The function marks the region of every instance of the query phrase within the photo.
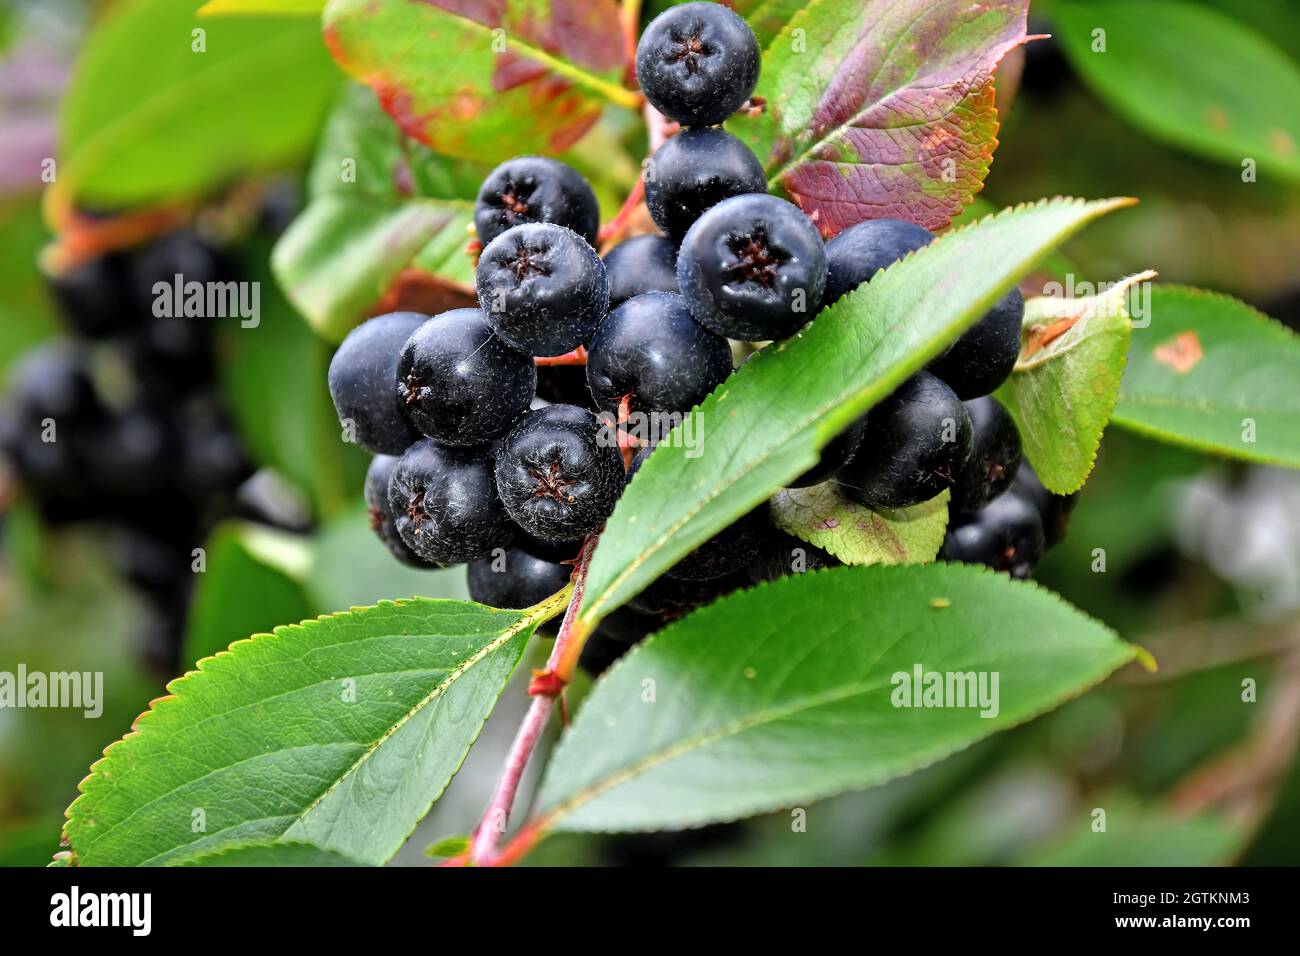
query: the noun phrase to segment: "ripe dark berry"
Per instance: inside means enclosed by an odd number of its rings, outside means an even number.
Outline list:
[[[549,561],[513,547],[479,559],[469,564],[467,572],[468,590],[473,601],[493,607],[508,609],[521,609],[530,607],[565,587],[572,573],[572,567]]]
[[[747,567],[747,573],[751,581],[759,583],[820,568],[837,566],[841,562],[824,550],[780,530],[772,528]]]
[[[475,224],[479,241],[486,245],[509,228],[525,223],[550,222],[572,229],[589,243],[595,243],[599,226],[599,210],[595,195],[583,177],[564,163],[545,157],[526,156],[508,160],[492,171],[482,183],[475,205]]]
[[[769,525],[766,509],[762,508],[745,515],[703,543],[665,572],[665,577],[678,581],[707,581],[722,578],[740,571],[748,565],[764,541]]]
[[[192,282],[203,284],[224,282],[234,279],[234,271],[229,261],[217,248],[191,230],[181,230],[163,236],[134,252],[129,261],[129,284],[133,307],[141,317],[154,315],[153,307],[160,293],[154,289],[161,283],[167,287],[161,294],[170,294],[179,276],[182,285]]]
[[[419,437],[400,405],[395,391],[398,357],[405,342],[428,317],[414,312],[395,312],[370,319],[349,333],[332,358],[328,375],[329,389],[341,422],[351,425],[356,442],[371,452],[399,455]]]
[[[689,230],[678,253],[679,286],[693,317],[705,327],[727,337],[751,341],[786,338],[814,318],[822,299],[827,273],[826,251],[817,230],[796,206],[767,194],[748,194],[727,199],[705,212]]]
[[[743,194],[767,192],[766,177],[761,164],[751,150],[736,137],[718,127],[683,131],[669,139],[655,152],[645,173],[645,199],[648,210],[655,223],[671,237],[679,241],[703,212],[725,199]]]
[[[1011,574],[1016,579],[1028,578],[1044,551],[1044,531],[1041,518],[1033,504],[1013,491],[999,496],[978,512],[956,518],[956,525],[949,529],[939,556],[943,560],[982,564]]]
[[[745,21],[728,9],[716,3],[692,2],[670,8],[647,25],[638,44],[636,56],[636,78],[647,98],[662,114],[687,126],[710,126],[719,124],[748,100],[758,80],[760,64],[757,40]]]
[[[536,397],[544,402],[554,404],[572,404],[597,410],[587,385],[586,370],[583,365],[563,365],[542,365],[537,367],[537,378]]]
[[[423,568],[438,567],[436,563],[423,559],[410,548],[398,533],[389,500],[389,489],[391,476],[399,460],[396,456],[378,455],[373,458],[367,472],[364,489],[364,495],[369,514],[371,529],[397,560],[412,567]]]
[[[621,454],[614,442],[608,441],[604,428],[594,414],[578,406],[554,405],[527,412],[510,431],[496,452],[495,476],[500,496],[512,519],[528,533],[545,541],[574,541],[598,530],[608,517],[624,487],[624,471]]]
[[[1024,300],[1019,290],[1014,288],[995,304],[991,310],[928,366],[928,370],[942,379],[964,400],[992,394],[1011,374],[1019,355],[1024,308]]]
[[[1063,496],[1049,492],[1038,477],[1028,461],[1022,459],[1012,491],[1034,504],[1042,519],[1045,537],[1045,549],[1049,549],[1059,543],[1065,536],[1070,518],[1078,499],[1078,492]]]
[[[994,398],[984,397],[964,403],[972,422],[972,450],[954,485],[950,510],[955,513],[977,511],[1007,490],[1015,480],[1021,459],[1021,438],[1012,416]]]
[[[681,296],[671,293],[649,293],[632,298],[612,311],[596,331],[588,351],[587,378],[592,395],[600,409],[616,414],[621,398],[630,395],[629,408],[634,413],[685,413],[697,405],[732,372],[731,348],[725,338],[700,326],[692,319]]]
[[[701,580],[687,580],[662,576],[629,601],[627,606],[638,613],[656,615],[666,622],[674,620],[727,594],[750,584],[748,577],[742,573],[732,573],[723,576]]]
[[[137,498],[165,488],[174,478],[179,446],[179,435],[171,418],[159,410],[146,407],[134,407],[115,414],[84,435],[80,454],[87,470],[86,479],[97,490],[111,494]]]
[[[62,343],[37,348],[25,354],[11,371],[7,403],[15,419],[41,427],[42,419],[51,418],[61,428],[71,429],[78,423],[97,417],[103,410],[90,377],[85,357],[81,352]]]
[[[905,382],[893,393],[867,414],[864,432],[857,452],[839,472],[837,480],[848,496],[873,508],[897,509],[930,500],[953,485],[969,455],[972,442],[971,420],[964,406],[948,386],[934,376],[922,371]]]
[[[495,332],[506,344],[529,355],[542,356],[562,355],[587,342],[608,310],[609,294],[604,265],[592,247],[574,231],[548,222],[519,225],[499,235],[483,250],[475,276],[479,301]]]
[[[388,501],[400,538],[422,559],[446,566],[474,560],[509,544],[515,532],[495,489],[490,448],[449,448],[426,438],[411,446],[400,458],[390,477]]]
[[[825,244],[829,271],[823,303],[828,305],[872,278],[875,273],[932,242],[935,235],[922,227],[902,220],[880,219],[860,222],[846,229]]]
[[[624,240],[605,255],[604,260],[609,288],[611,310],[634,296],[650,292],[678,292],[676,268],[677,244],[663,235],[641,235]]]
[[[48,279],[50,290],[69,329],[76,334],[88,338],[100,338],[128,329],[139,316],[134,313],[129,297],[126,261],[121,254],[111,253],[84,261]]]
[[[853,422],[849,427],[834,438],[821,450],[818,463],[789,483],[786,487],[799,488],[812,486],[828,480],[848,462],[858,450],[866,425],[866,417],[862,416]]]
[[[442,443],[457,446],[481,445],[503,434],[529,406],[536,389],[536,367],[531,357],[510,347],[494,335],[486,316],[480,309],[465,308],[445,312],[422,323],[399,348],[394,387],[397,400],[419,432]]]
[[[217,414],[208,414],[186,424],[181,430],[178,476],[181,487],[192,496],[206,498],[233,492],[253,471],[237,434],[228,422]]]

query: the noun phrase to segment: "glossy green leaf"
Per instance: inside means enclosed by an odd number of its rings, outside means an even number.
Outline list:
[[[196,197],[247,171],[278,167],[299,160],[310,148],[339,85],[338,73],[320,42],[318,24],[305,18],[198,19],[196,0],[124,0],[113,5],[90,35],[77,63],[61,109],[61,162],[55,188],[68,200],[98,206],[124,206]]]
[[[1158,0],[1135,3],[1124,0],[1058,0],[1051,9],[1061,47],[1084,79],[1110,106],[1151,136],[1181,148],[1238,166],[1249,160],[1290,180],[1300,180],[1300,68],[1264,37],[1225,14],[1192,3]]]
[[[1150,325],[1135,330],[1128,363],[1113,418],[1114,423],[1160,440],[1251,461],[1300,467],[1300,337],[1265,315],[1228,296],[1184,287],[1157,285],[1152,292]]]
[[[387,112],[405,133],[443,154],[494,163],[518,154],[556,154],[574,143],[597,121],[605,101],[636,108],[638,96],[622,86],[625,54],[615,0],[524,0],[507,4],[481,0],[330,0],[323,17],[325,41],[344,71],[373,88]]]
[[[310,202],[277,243],[271,265],[288,298],[319,334],[336,343],[381,299],[397,275],[413,265],[468,294],[473,282],[473,262],[465,252],[473,199],[484,170],[476,164],[444,159],[407,143],[365,87],[350,87],[335,108],[314,161],[309,182]]]
[[[601,679],[560,742],[546,772],[538,800],[542,828],[607,831],[689,827],[801,804],[840,792],[868,787],[924,767],[1001,729],[1022,723],[1092,686],[1135,655],[1106,628],[1044,590],[977,567],[940,565],[831,569],[804,573],[725,598],[658,633],[625,656]],[[914,706],[908,683],[919,674],[972,675],[972,697],[983,674],[983,704],[947,698],[948,707]]]
[[[80,786],[82,794],[69,809],[65,834],[82,865],[169,865],[238,844],[283,840],[307,842],[365,863],[381,864],[395,853],[458,769],[517,662],[534,624],[521,612],[493,610],[472,603],[416,599],[344,612],[241,641],[169,684],[169,693],[137,720],[131,733],[108,748]]]
[[[1092,469],[1100,441],[1117,399],[1132,326],[1126,305],[1129,288],[1155,277],[1153,272],[1126,278],[1098,294],[1079,298],[1037,297],[1026,302],[1021,356],[1008,380],[996,394],[1017,422],[1025,453],[1045,487],[1058,494],[1070,494],[1082,486]]]
[[[209,867],[358,867],[371,865],[350,858],[342,854],[300,842],[265,842],[235,845],[207,854],[185,860],[179,865]]]
[[[727,123],[764,161],[770,182],[790,195],[828,236],[867,218],[902,218],[936,229],[946,226],[982,187],[996,143],[997,122],[992,74],[1005,54],[1024,41],[1027,0],[997,0],[976,5],[963,0],[814,0],[790,19],[767,47],[755,96],[765,100],[765,108],[755,115],[738,114]]]
[[[813,465],[822,446],[921,367],[978,318],[1043,255],[1094,218],[1128,204],[1128,200],[1085,201],[1060,199],[1013,209],[951,233],[886,270],[826,310],[798,336],[759,351],[695,411],[696,441],[690,449],[670,434],[648,458],[617,505],[592,559],[581,617],[589,625],[642,590],[679,559]]]
[[[833,480],[812,487],[780,490],[771,498],[771,510],[775,523],[784,531],[827,551],[845,563],[854,565],[926,563],[933,560],[939,552],[947,527],[950,492],[946,490],[932,500],[912,507],[888,511],[875,511],[844,496]]]

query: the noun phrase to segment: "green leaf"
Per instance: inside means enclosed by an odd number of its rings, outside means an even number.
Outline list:
[[[1100,440],[1116,401],[1131,333],[1131,323],[1125,303],[1130,289],[1155,277],[1153,271],[1126,278],[1095,295],[1081,298],[1038,297],[1026,303],[1021,355],[1008,381],[996,393],[1017,423],[1025,453],[1045,486],[1057,494],[1070,494],[1082,486],[1092,470]]]
[[[574,143],[595,123],[606,100],[636,109],[640,97],[622,86],[625,55],[615,0],[571,0],[555,5],[539,0],[498,4],[489,0],[431,0],[330,0],[324,14],[325,42],[346,73],[374,88],[387,112],[405,133],[443,154],[494,163],[514,155],[532,153],[556,154]]]
[[[311,170],[308,205],[277,243],[271,262],[285,294],[319,334],[336,343],[378,302],[399,274],[411,265],[437,277],[467,300],[472,299],[473,262],[465,252],[475,193],[484,171],[479,165],[451,160],[409,146],[366,87],[349,87],[333,112]]]
[[[1152,290],[1149,326],[1136,330],[1113,418],[1114,423],[1159,440],[1250,461],[1300,468],[1300,393],[1295,386],[1300,363],[1300,337],[1265,315],[1228,296],[1184,287],[1157,285]]]
[[[979,317],[1047,252],[1093,219],[1129,204],[1129,200],[1084,201],[1060,199],[1014,209],[950,233],[887,269],[825,311],[798,336],[759,351],[694,411],[699,447],[680,447],[671,433],[648,458],[615,508],[593,557],[581,616],[586,627],[642,590],[685,555],[814,464],[821,447],[930,360]]]
[[[1023,861],[1023,865],[1061,867],[1208,867],[1229,865],[1240,848],[1243,836],[1241,827],[1215,815],[1205,814],[1183,818],[1170,812],[1153,809],[1145,811],[1131,799],[1117,801],[1096,797],[1096,805],[1106,809],[1106,831],[1092,830],[1093,816],[1080,814],[1073,834],[1052,846],[1031,854]]]
[[[746,19],[759,42],[760,46],[765,47],[777,37],[795,15],[809,5],[808,0],[738,0],[730,5],[735,11]]]
[[[228,322],[221,326],[219,371],[224,394],[254,461],[274,468],[305,494],[317,517],[328,518],[354,501],[370,458],[357,446],[345,441],[325,383],[333,348],[316,336],[290,306],[268,273],[269,242],[259,241],[244,251],[243,268],[246,278],[258,282],[261,293],[260,321],[254,328]]]
[[[205,570],[195,575],[195,588],[186,624],[182,661],[188,664],[217,653],[250,634],[269,631],[282,621],[305,619],[315,611],[305,585],[311,561],[307,539],[251,523],[237,522],[218,527],[205,545]]]
[[[937,556],[947,528],[950,493],[947,489],[930,501],[904,509],[877,512],[844,496],[835,482],[826,482],[809,488],[781,489],[771,499],[771,509],[775,522],[782,530],[827,551],[845,563],[854,565],[927,563]]]
[[[69,201],[101,206],[124,206],[193,198],[223,184],[236,174],[293,164],[309,149],[340,80],[319,40],[317,24],[307,19],[199,20],[194,0],[125,0],[116,4],[90,34],[74,73],[60,113],[62,161],[55,188]],[[195,52],[193,30],[203,29],[204,51]]]
[[[535,622],[521,612],[495,610],[471,603],[415,599],[359,609],[289,626],[238,643],[167,686],[171,695],[154,702],[126,737],[109,747],[80,786],[82,793],[69,809],[65,834],[82,865],[154,865],[175,863],[233,845],[280,840],[305,841],[365,863],[378,864],[390,859],[455,774],[520,657]]]
[[[468,851],[470,844],[470,838],[465,835],[458,835],[443,838],[428,847],[425,852],[425,856],[439,858],[448,858],[460,855]]]
[[[358,867],[371,865],[350,858],[342,854],[300,842],[260,842],[234,845],[213,852],[183,860],[180,865],[189,866],[214,867]]]
[[[326,0],[208,0],[198,10],[199,17],[235,15],[320,16],[326,5]]]
[[[993,75],[1002,57],[1025,40],[1027,0],[974,4],[964,0],[911,0],[865,3],[860,0],[814,0],[793,16],[766,48],[756,95],[767,102],[757,115],[739,114],[728,121],[728,128],[748,142],[765,165],[771,184],[782,189],[810,215],[827,237],[867,218],[902,218],[936,229],[946,226],[981,188],[997,143]]]
[[[1238,166],[1248,159],[1256,160],[1261,168],[1293,180],[1300,180],[1300,68],[1269,41],[1232,18],[1201,6],[1168,0],[1149,0],[1140,4],[1120,0],[1058,1],[1051,8],[1062,48],[1089,86],[1132,123],[1163,142]],[[1094,51],[1100,41],[1098,31],[1104,31],[1105,52]]]
[[[851,789],[869,787],[916,770],[995,732],[1027,721],[1092,686],[1134,656],[1134,650],[1101,625],[1041,588],[970,566],[933,565],[835,569],[805,573],[732,595],[661,631],[622,658],[597,685],[559,744],[547,770],[539,798],[541,828],[608,831],[690,827],[805,803]],[[986,692],[997,675],[996,716],[980,717],[981,707],[903,707],[895,705],[918,667],[925,673],[985,675]]]

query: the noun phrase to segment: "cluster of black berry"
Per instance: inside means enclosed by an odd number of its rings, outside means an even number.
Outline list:
[[[172,309],[155,309],[157,283],[173,288],[179,274],[185,283],[228,282],[232,269],[222,252],[187,229],[164,236],[135,249],[111,252],[85,261],[49,279],[51,291],[72,336],[32,350],[13,369],[8,398],[0,414],[0,450],[49,523],[94,522],[110,525],[117,564],[155,608],[155,625],[145,649],[160,666],[172,667],[179,646],[192,579],[192,549],[201,544],[209,523],[229,511],[232,495],[251,472],[246,455],[217,398],[211,322],[201,318],[177,317]]]
[[[799,331],[819,310],[934,236],[925,229],[900,221],[865,221],[827,243],[798,207],[768,194],[762,165],[742,142],[716,125],[749,100],[759,75],[759,48],[745,21],[717,3],[686,3],[651,21],[637,46],[636,75],[650,103],[683,128],[654,153],[644,176],[646,206],[661,234],[636,236],[597,256],[598,210],[591,188],[575,171],[556,160],[525,156],[502,164],[483,182],[476,205],[478,306],[429,317],[403,311],[368,320],[346,338],[331,364],[330,386],[340,418],[357,442],[376,454],[365,488],[375,530],[397,558],[414,566],[439,567],[468,562],[471,596],[494,606],[524,608],[563,587],[583,537],[598,531],[654,442],[629,436],[629,422],[684,416],[729,376],[733,368],[731,343],[779,340]],[[953,489],[954,528],[945,547],[948,556],[1026,574],[1043,549],[1043,517],[1008,504],[1031,500],[1056,515],[1065,508],[1041,490],[1009,491],[1020,467],[1020,439],[1008,414],[987,395],[1007,377],[1018,353],[1024,302],[1014,290],[935,362],[834,441],[797,486],[835,480],[856,500],[877,508],[901,508]],[[833,557],[778,531],[763,507],[745,516],[677,564],[602,626],[605,641],[589,644],[586,663],[595,670],[659,624],[753,581],[834,563]],[[573,388],[554,358],[585,356],[585,389]]]

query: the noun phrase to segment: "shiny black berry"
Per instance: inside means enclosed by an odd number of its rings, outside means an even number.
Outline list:
[[[373,459],[367,471],[364,488],[364,496],[368,510],[371,529],[398,561],[410,566],[420,568],[431,568],[439,565],[418,556],[399,535],[389,500],[389,489],[391,476],[399,460],[397,456],[377,455]]]
[[[1024,300],[1018,289],[1012,289],[996,303],[992,309],[928,366],[928,370],[942,379],[964,400],[971,399],[990,394],[998,388],[1012,372],[1020,352],[1021,328],[1024,316]]]
[[[837,481],[848,496],[873,508],[896,509],[930,500],[954,484],[970,453],[972,441],[971,420],[964,406],[948,386],[934,376],[922,371],[905,382],[893,393],[869,412],[857,452],[838,473]]]
[[[808,487],[826,481],[848,463],[857,451],[866,427],[866,416],[855,420],[850,426],[835,437],[821,450],[818,463],[789,483],[786,487],[799,488]]]
[[[500,497],[513,520],[528,533],[545,541],[574,541],[598,530],[611,512],[624,486],[624,470],[620,450],[595,415],[583,408],[567,405],[553,405],[527,412],[503,439],[496,454],[495,475]]]
[[[156,314],[155,306],[162,296],[173,296],[178,282],[183,290],[191,283],[197,283],[207,289],[210,284],[231,281],[237,278],[233,265],[222,251],[191,230],[181,230],[158,238],[132,253],[129,259],[129,285],[133,307],[141,317]],[[220,318],[215,315],[205,315],[206,319]]]
[[[538,603],[566,586],[572,573],[572,566],[549,561],[515,546],[481,558],[469,564],[467,571],[468,590],[472,600],[493,607],[508,609],[524,609]]]
[[[629,411],[642,414],[688,412],[728,377],[732,370],[731,349],[726,339],[694,322],[681,296],[671,293],[648,293],[629,300],[612,311],[593,336],[588,354],[587,377],[592,395],[601,409],[615,414],[624,395],[629,397]]]
[[[840,562],[827,551],[772,527],[747,567],[747,573],[751,581],[759,583],[820,568],[837,566]]]
[[[647,98],[662,114],[687,126],[712,126],[720,123],[749,99],[759,77],[760,61],[757,40],[745,21],[727,8],[715,3],[691,2],[670,8],[650,22],[643,32],[636,53],[636,78]]]
[[[748,194],[727,199],[705,212],[689,230],[678,253],[679,286],[693,317],[705,327],[726,337],[753,341],[785,338],[797,331],[818,313],[827,276],[826,250],[815,227],[796,206],[767,194]]]
[[[1007,490],[1015,480],[1021,459],[1021,439],[1014,421],[1006,409],[993,398],[983,397],[964,403],[972,422],[972,450],[954,485],[950,510],[957,513],[977,511]]]
[[[349,333],[332,358],[328,375],[329,389],[341,422],[350,428],[355,441],[370,452],[399,455],[420,436],[402,409],[395,391],[398,357],[405,342],[428,317],[412,312],[395,312],[370,319]]]
[[[609,290],[611,310],[634,296],[650,292],[678,292],[676,268],[677,244],[665,236],[652,234],[632,237],[623,241],[607,253],[604,258]]]
[[[499,235],[483,250],[476,272],[477,295],[495,333],[508,345],[531,356],[560,356],[587,342],[608,310],[609,294],[604,264],[588,242],[571,230],[548,222],[519,225]]]
[[[1041,518],[1033,503],[1014,492],[1005,492],[976,513],[956,517],[945,538],[939,557],[943,560],[986,565],[1020,579],[1028,578],[1044,551],[1044,531]]]
[[[683,131],[669,139],[655,152],[645,172],[645,199],[648,210],[655,223],[671,237],[680,240],[703,212],[725,199],[744,194],[766,192],[766,177],[761,164],[751,150],[736,137],[718,127]]]
[[[399,459],[390,478],[388,494],[389,508],[402,541],[424,560],[445,566],[476,559],[510,543],[515,532],[495,488],[490,448],[451,448],[425,438],[412,445]]]
[[[929,244],[934,238],[933,233],[923,227],[901,220],[879,219],[864,221],[849,227],[826,243],[828,270],[824,303],[828,305],[872,278],[876,272],[887,267],[912,252]]]
[[[742,517],[703,543],[665,572],[665,577],[678,581],[706,581],[718,579],[742,571],[751,561],[764,542],[769,526],[766,508],[761,508]]]
[[[1070,518],[1079,497],[1078,492],[1063,496],[1049,492],[1038,477],[1028,461],[1022,459],[1012,490],[1035,505],[1043,522],[1045,538],[1045,548],[1049,549],[1059,543],[1065,536]]]
[[[125,256],[115,253],[109,253],[79,263],[48,278],[49,287],[65,323],[73,333],[86,338],[101,338],[126,330],[142,317],[134,309],[134,302],[128,292],[129,282]]]
[[[629,601],[627,606],[638,613],[654,615],[667,622],[681,617],[751,583],[747,575],[742,572],[733,572],[720,577],[695,580],[682,579],[665,576],[658,579]]]
[[[524,223],[551,222],[571,229],[590,243],[595,243],[599,226],[599,211],[595,195],[584,178],[565,163],[545,157],[526,156],[507,160],[491,172],[482,184],[475,204],[475,225],[479,241],[485,245],[510,228]]]
[[[529,406],[536,389],[536,367],[531,357],[508,346],[493,334],[488,319],[480,309],[465,308],[442,313],[421,324],[399,348],[393,389],[400,405],[419,432],[446,445],[478,446],[503,434]]]

